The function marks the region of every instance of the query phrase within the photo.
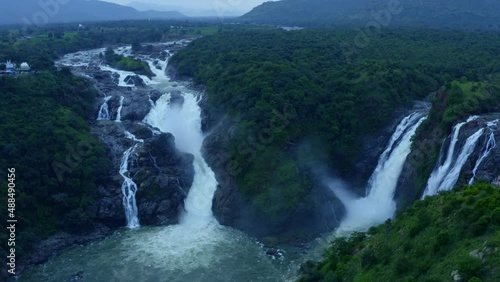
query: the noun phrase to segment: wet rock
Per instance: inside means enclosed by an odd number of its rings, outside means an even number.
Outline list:
[[[179,152],[175,147],[175,142],[174,137],[170,134],[165,133],[155,136],[145,141],[143,146],[131,157],[131,163],[129,170],[134,181],[138,186],[136,197],[139,213],[140,224],[157,225],[164,225],[177,223],[179,211],[183,208],[184,201],[191,186],[194,178],[193,155]]]
[[[156,103],[157,100],[164,94],[157,90],[152,90],[149,92],[149,96],[152,101]]]
[[[131,133],[138,139],[147,139],[153,137],[153,135],[152,128],[149,126],[141,124],[133,124],[129,131]]]
[[[171,92],[171,97],[170,101],[171,105],[173,105],[182,106],[184,102],[184,98],[182,95],[181,91],[177,90],[175,90]]]
[[[145,86],[145,84],[143,80],[140,76],[136,75],[128,75],[124,80],[124,81],[127,85],[144,86]]]
[[[132,121],[141,122],[151,110],[151,106],[148,95],[149,91],[137,90],[131,95],[127,95],[123,101],[122,116],[122,121]]]

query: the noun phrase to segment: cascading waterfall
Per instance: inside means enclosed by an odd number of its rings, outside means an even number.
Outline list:
[[[148,61],[149,66],[151,70],[156,76],[158,78],[166,77],[165,76],[166,67],[168,63],[168,58],[166,61],[158,60],[158,62],[156,66],[152,61]],[[158,66],[159,68],[159,69],[157,68]]]
[[[217,223],[212,213],[212,200],[217,184],[214,173],[204,160],[201,153],[201,149],[204,137],[201,130],[201,110],[198,104],[200,98],[195,95],[190,93],[185,93],[183,105],[170,104],[171,94],[166,94],[159,98],[154,107],[145,119],[145,122],[159,129],[163,132],[170,132],[175,136],[177,146],[179,150],[193,154],[195,158],[194,162],[195,174],[193,184],[185,201],[185,208],[186,212],[181,216],[181,224],[193,226],[202,226],[211,223]]]
[[[411,139],[418,127],[426,118],[421,112],[415,112],[403,119],[397,127],[390,140],[384,153],[380,156],[378,164],[371,177],[367,189],[367,196],[362,198],[357,198],[349,193],[347,189],[344,188],[342,183],[338,181],[330,184],[335,193],[343,203],[347,211],[346,216],[342,221],[338,229],[337,233],[349,233],[353,231],[357,231],[364,230],[372,226],[380,224],[386,220],[393,217],[396,210],[396,204],[393,199],[398,180],[407,157],[411,150]]]
[[[34,277],[39,281],[65,281],[74,273],[84,272],[86,279],[105,281],[245,281],[280,282],[296,280],[296,270],[304,258],[291,252],[279,260],[273,260],[256,240],[237,230],[218,224],[212,213],[212,201],[217,184],[214,173],[204,160],[200,151],[204,137],[201,130],[201,111],[198,104],[200,97],[197,93],[186,88],[183,81],[172,81],[165,75],[163,62],[158,62],[162,70],[157,69],[157,76],[153,78],[153,87],[164,93],[180,91],[184,98],[183,104],[170,103],[170,94],[164,95],[154,103],[150,98],[152,109],[144,121],[164,132],[171,132],[175,137],[175,142],[178,149],[193,154],[195,174],[193,184],[185,200],[185,211],[180,218],[180,224],[157,227],[145,227],[132,231],[118,232],[104,240],[83,246],[78,246],[58,254],[42,265],[33,267],[20,279]],[[134,197],[137,186],[133,183],[128,169],[129,159],[144,141],[138,139],[132,134],[125,132],[125,136],[137,143],[124,152],[120,167],[120,174],[123,178],[123,203],[127,212],[128,227],[138,227],[137,206]],[[151,127],[153,134],[159,134],[158,130]],[[123,74],[117,82],[121,87]],[[181,40],[170,44],[184,44]],[[118,71],[108,67],[109,71],[118,73]],[[150,62],[157,59],[143,58]],[[60,265],[66,266],[62,272]]]
[[[459,140],[460,129],[466,124],[470,122],[478,119],[478,116],[471,116],[464,122],[459,123],[454,127],[450,138],[450,142],[444,163],[439,165],[439,163],[431,174],[422,197],[423,200],[427,196],[431,196],[436,194],[440,191],[446,191],[451,189],[457,182],[462,168],[469,157],[475,149],[480,138],[486,129],[482,128],[477,130],[473,135],[469,136],[461,148],[456,149],[456,146]],[[439,159],[442,160],[444,156],[444,146],[440,153]]]
[[[125,131],[126,138],[136,141],[138,143],[126,150],[123,155],[121,163],[119,172],[124,180],[121,188],[123,196],[123,204],[127,221],[127,228],[135,228],[139,227],[138,212],[136,200],[135,196],[138,188],[136,184],[129,176],[128,165],[128,161],[130,156],[138,147],[144,140],[137,139],[134,135],[127,131]]]
[[[401,135],[405,133],[410,125],[415,124],[415,121],[421,118],[421,113],[415,112],[408,116],[403,119],[398,125],[395,131],[391,137],[389,143],[384,151],[379,158],[377,165],[368,182],[366,191],[366,195],[368,196],[372,188],[377,177],[383,169],[390,155],[394,148],[393,149],[395,142],[401,139]]]
[[[123,106],[124,96],[120,96],[120,102],[119,107],[117,111],[116,122],[121,122],[121,113]]]
[[[108,102],[111,98],[111,96],[108,96],[104,98],[104,102],[101,106],[98,115],[97,120],[110,120],[110,116]]]
[[[474,181],[477,171],[484,160],[485,159],[489,156],[492,150],[496,147],[496,143],[495,136],[494,132],[490,132],[483,147],[481,151],[481,153],[472,171],[473,175],[469,181],[468,185],[471,185]]]

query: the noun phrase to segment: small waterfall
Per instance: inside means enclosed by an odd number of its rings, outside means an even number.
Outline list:
[[[104,102],[101,106],[98,115],[97,120],[110,120],[110,116],[108,102],[111,98],[111,96],[108,96],[104,98]]]
[[[477,120],[478,116],[471,116],[464,122],[458,123],[453,129],[448,150],[447,149],[445,162],[440,165],[438,164],[431,174],[422,197],[423,200],[427,196],[431,196],[436,194],[440,191],[446,191],[452,189],[458,180],[462,168],[465,163],[476,147],[480,137],[481,137],[485,130],[484,128],[479,129],[472,135],[468,137],[464,145],[460,148],[456,149],[456,146],[459,140],[460,129],[466,124],[472,121]],[[443,146],[439,158],[442,159],[444,153]]]
[[[473,175],[469,181],[468,185],[471,185],[474,181],[477,171],[482,163],[490,154],[493,149],[496,148],[496,142],[495,135],[494,131],[492,131],[491,127],[496,126],[497,126],[498,120],[494,120],[496,121],[488,122],[487,125],[489,132],[489,134],[484,144],[478,159],[472,171]]]
[[[137,139],[134,135],[127,131],[125,131],[126,138],[136,141],[138,143],[126,150],[123,155],[121,163],[119,172],[124,180],[121,188],[123,196],[123,204],[127,221],[127,228],[135,228],[139,227],[138,210],[135,197],[137,190],[137,186],[129,176],[128,165],[128,161],[131,154],[139,147],[143,140]]]
[[[156,65],[152,62],[154,61],[148,61],[149,66],[152,72],[157,76],[154,77],[158,80],[159,79],[167,78],[166,75],[166,69],[168,62],[168,58],[166,61],[158,60],[158,62]],[[158,66],[159,68],[159,69],[157,68]]]
[[[392,136],[385,150],[380,157],[378,164],[369,181],[367,189],[367,196],[362,198],[357,198],[353,195],[351,195],[341,182],[330,183],[335,193],[343,203],[347,210],[347,215],[342,221],[340,226],[338,232],[343,233],[364,230],[372,226],[383,223],[387,219],[392,218],[396,210],[396,204],[393,199],[398,180],[406,160],[411,150],[411,139],[418,127],[426,118],[421,112],[415,112],[403,119],[398,126]]]
[[[117,111],[116,122],[121,122],[121,113],[123,106],[124,96],[120,96],[120,103],[119,107]]]

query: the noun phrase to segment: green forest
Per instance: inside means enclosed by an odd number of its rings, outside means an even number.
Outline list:
[[[332,168],[341,176],[349,179],[366,135],[375,133],[392,119],[396,110],[411,106],[415,100],[428,100],[434,104],[429,117],[417,134],[416,140],[426,139],[426,129],[440,127],[446,135],[454,122],[469,115],[498,110],[500,103],[500,34],[491,32],[419,29],[387,29],[371,35],[361,46],[357,40],[358,33],[355,29],[339,28],[333,29],[321,28],[293,31],[247,25],[211,25],[202,23],[157,21],[89,23],[84,29],[71,25],[50,25],[46,27],[20,29],[0,28],[0,61],[29,62],[35,72],[12,76],[0,76],[0,118],[0,168],[16,167],[17,198],[19,225],[18,240],[24,242],[17,250],[22,255],[30,252],[37,243],[59,232],[81,233],[92,229],[95,223],[92,205],[97,201],[97,186],[105,182],[110,169],[105,149],[91,132],[88,123],[96,115],[91,110],[97,94],[89,81],[72,75],[69,68],[54,68],[54,60],[64,53],[119,44],[165,41],[204,35],[176,54],[171,61],[179,76],[190,78],[207,90],[209,110],[235,126],[228,136],[229,167],[240,192],[259,216],[272,225],[285,224],[300,205],[313,211],[316,207],[309,202],[309,194],[315,184],[314,168],[322,166]],[[487,262],[479,262],[467,255],[474,249],[494,248],[498,246],[498,190],[486,184],[478,184],[465,188],[416,203],[391,222],[345,239],[334,241],[323,262],[304,264],[302,281],[378,281],[396,281],[393,277],[405,277],[406,281],[421,281],[425,275],[431,281],[441,281],[456,269],[468,281],[494,281],[498,278],[486,270],[500,263],[497,255],[487,254]],[[120,56],[108,51],[105,55],[109,65],[151,76],[151,71],[144,62]],[[426,178],[435,161],[430,158],[418,168],[421,179]],[[432,259],[421,262],[419,257],[433,255]],[[0,201],[7,202],[6,193],[1,193]],[[8,186],[5,178],[0,180],[1,187]],[[2,204],[0,211],[5,215],[7,206]],[[0,233],[0,240],[5,241],[5,233]]]
[[[104,56],[108,64],[112,67],[121,70],[129,71],[134,72],[137,74],[145,75],[149,77],[155,76],[147,63],[140,60],[141,59],[136,59],[117,54],[115,53],[113,49],[108,47],[105,52]]]
[[[222,32],[196,40],[171,59],[179,76],[194,77],[194,82],[206,86],[209,103],[214,112],[224,113],[223,118],[233,121],[236,126],[227,149],[230,153],[229,164],[240,191],[264,219],[279,224],[287,220],[299,203],[306,199],[313,184],[310,168],[321,164],[335,169],[345,178],[349,177],[365,135],[375,132],[388,122],[397,108],[409,106],[414,100],[433,99],[428,95],[443,88],[443,93],[452,92],[443,119],[447,126],[467,114],[491,110],[500,101],[498,91],[486,95],[485,89],[491,90],[491,77],[500,73],[500,39],[497,33],[412,29],[389,29],[369,38],[369,42],[363,48],[355,47],[356,29],[309,29],[296,31],[268,30],[242,30],[237,27],[226,27]],[[287,112],[285,127],[269,132],[261,130],[272,128],[278,114]],[[451,83],[463,79],[467,83],[464,91],[477,93],[473,95],[458,93],[460,86]],[[262,140],[253,151],[248,149],[248,139],[258,140]],[[460,95],[470,97],[462,100]]]
[[[460,275],[462,281],[476,282],[485,281],[499,281],[500,254],[498,250],[500,246],[500,190],[496,187],[488,184],[476,183],[471,186],[457,187],[453,191],[440,194],[415,203],[396,216],[394,220],[370,229],[365,233],[354,233],[349,238],[339,237],[333,240],[330,247],[325,252],[323,261],[316,263],[310,261],[302,265],[300,282],[313,281],[337,282],[350,281],[366,282],[385,281],[452,281],[455,274]]]
[[[18,240],[23,242],[18,249],[22,255],[42,239],[61,231],[74,232],[78,233],[92,229],[94,222],[94,214],[89,208],[96,200],[96,187],[98,183],[104,183],[109,167],[109,161],[106,157],[105,149],[91,133],[86,120],[93,105],[96,93],[92,85],[84,79],[72,75],[69,69],[43,71],[35,75],[0,76],[0,104],[2,109],[9,109],[0,111],[0,145],[1,151],[0,164],[2,168],[15,168],[17,172],[16,185],[16,212],[19,229]],[[1,193],[0,201],[7,202],[7,193]],[[7,214],[5,205],[1,205],[2,214]],[[5,177],[1,182],[2,187],[7,186]],[[2,239],[8,234],[2,233]]]
[[[88,121],[95,118],[93,107],[96,98],[100,95],[86,79],[72,75],[69,68],[55,69],[54,60],[65,53],[115,44],[131,44],[135,42],[156,41],[183,38],[187,36],[215,32],[214,27],[204,24],[171,22],[165,21],[160,23],[124,21],[88,24],[85,29],[78,29],[75,25],[65,24],[36,28],[21,29],[0,27],[0,61],[29,62],[34,72],[30,74],[0,77],[0,168],[16,168],[16,199],[18,222],[17,240],[22,242],[16,250],[21,258],[29,253],[40,241],[59,232],[81,233],[92,231],[95,224],[95,212],[91,209],[97,198],[97,185],[105,183],[111,168],[104,147],[89,130]],[[117,62],[137,64],[148,74],[143,62],[120,58]],[[0,180],[2,190],[7,187],[7,177]],[[7,193],[1,193],[0,201],[7,203]],[[7,214],[7,204],[0,207],[1,214]],[[1,232],[0,240],[6,241],[7,233]],[[6,245],[1,245],[0,255],[4,255]],[[178,28],[170,29],[174,23]]]

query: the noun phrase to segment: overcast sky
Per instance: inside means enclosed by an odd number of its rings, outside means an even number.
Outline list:
[[[104,0],[102,1],[112,2],[120,4],[125,5],[133,1],[140,2],[152,3],[168,5],[172,5],[190,8],[205,9],[214,9],[214,5],[225,6],[235,10],[245,11],[249,11],[254,7],[260,4],[270,0]]]

